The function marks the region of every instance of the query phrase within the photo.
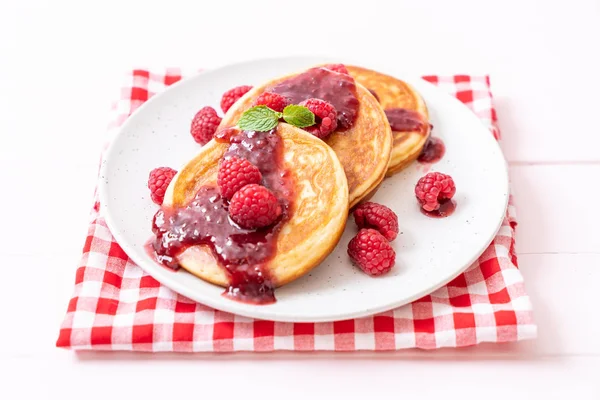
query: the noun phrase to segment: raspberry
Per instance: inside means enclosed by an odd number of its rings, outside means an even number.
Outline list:
[[[371,276],[378,276],[386,273],[394,266],[396,254],[394,250],[385,237],[376,230],[372,229],[361,229],[355,237],[348,243],[348,254],[357,265],[366,273]]]
[[[229,199],[240,189],[246,185],[255,183],[257,184],[261,182],[262,176],[258,168],[248,160],[236,157],[232,157],[223,161],[222,160],[218,173],[217,181],[222,197]]]
[[[221,100],[220,105],[222,110],[226,113],[233,104],[247,92],[252,89],[252,86],[242,85],[244,86],[239,86],[229,90],[224,93]]]
[[[214,134],[222,119],[218,116],[216,111],[211,107],[208,106],[201,109],[194,117],[191,124],[191,134],[196,142],[202,145],[206,144],[212,139]]]
[[[278,112],[282,112],[285,107],[289,104],[289,100],[285,97],[279,94],[275,93],[268,92],[264,92],[255,100],[255,105],[265,105],[273,110]]]
[[[314,98],[310,98],[300,103],[300,105],[304,106],[314,113],[318,122],[313,126],[304,129],[314,135],[322,139],[326,137],[337,128],[337,112],[334,106],[323,100]]]
[[[282,209],[276,196],[270,190],[263,186],[256,184],[250,184],[245,186],[235,193],[232,198],[229,205],[229,212],[231,219],[243,228],[252,229],[264,227],[272,224],[282,214]]]
[[[349,71],[347,69],[344,64],[329,64],[322,67],[332,71],[347,75],[349,75]]]
[[[168,167],[160,167],[151,171],[149,175],[148,186],[151,192],[151,198],[153,202],[159,205],[162,205],[164,198],[166,190],[171,181],[178,172]]]
[[[358,206],[353,213],[355,222],[359,228],[373,228],[380,232],[388,241],[392,241],[396,238],[399,231],[397,215],[389,208],[380,204],[371,202],[367,202]]]
[[[455,185],[453,179],[448,175],[437,172],[432,172],[420,178],[415,187],[415,193],[418,200],[424,210],[430,212],[439,209],[440,205],[440,201],[452,199],[456,191]]]

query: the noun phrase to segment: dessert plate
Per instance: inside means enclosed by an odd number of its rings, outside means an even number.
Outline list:
[[[322,264],[303,277],[276,290],[277,303],[267,305],[256,305],[237,302],[223,296],[223,288],[208,283],[181,269],[175,272],[156,263],[143,247],[152,236],[152,218],[158,207],[151,201],[146,185],[149,173],[154,167],[167,166],[178,169],[196,154],[199,148],[189,134],[190,122],[195,113],[205,105],[218,109],[221,94],[232,87],[244,84],[256,85],[276,77],[328,62],[344,62],[349,61],[304,57],[259,60],[231,65],[204,72],[177,83],[152,98],[132,114],[110,146],[103,160],[100,185],[100,199],[107,224],[117,241],[134,262],[163,284],[192,299],[217,309],[249,317],[278,321],[315,322],[348,319],[385,311],[411,302],[446,284],[472,264],[487,247],[500,227],[508,201],[508,177],[506,164],[497,143],[489,131],[469,109],[457,100],[424,81],[404,76],[400,67],[350,60],[348,64],[359,65],[400,78],[412,85],[423,97],[428,107],[434,135],[445,141],[446,153],[442,160],[429,167],[416,162],[399,173],[384,180],[372,201],[388,205],[398,216],[401,232],[392,244],[397,254],[395,267],[386,276],[371,278],[352,265],[347,255],[347,244],[358,230],[351,218],[337,247]],[[414,195],[414,184],[429,170],[451,174],[457,186],[455,212],[447,218],[431,218],[421,213]]]

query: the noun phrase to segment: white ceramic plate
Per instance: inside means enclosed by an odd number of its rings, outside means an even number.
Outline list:
[[[457,100],[424,81],[403,76],[402,71],[391,66],[372,65],[358,61],[351,62],[399,77],[414,85],[424,98],[429,108],[435,135],[442,138],[446,145],[446,156],[431,169],[450,174],[455,179],[457,210],[449,218],[435,219],[422,215],[413,194],[415,182],[424,174],[423,167],[415,163],[404,171],[385,181],[373,199],[392,208],[398,215],[401,233],[392,244],[397,254],[396,266],[388,275],[372,279],[352,265],[346,253],[348,242],[358,230],[351,219],[339,244],[332,254],[308,275],[276,290],[277,302],[271,305],[253,305],[236,302],[222,296],[224,289],[205,282],[182,270],[173,272],[156,264],[142,248],[151,236],[151,220],[158,207],[151,202],[146,185],[149,171],[158,166],[169,166],[178,169],[200,149],[189,134],[190,120],[202,106],[210,105],[219,110],[220,95],[229,88],[243,84],[258,84],[271,78],[331,60],[308,58],[285,58],[254,61],[232,65],[205,72],[179,82],[147,102],[128,119],[106,154],[101,173],[100,197],[107,223],[116,240],[136,263],[163,284],[188,297],[214,308],[254,318],[283,321],[312,322],[347,319],[384,311],[409,303],[441,287],[466,269],[488,246],[501,224],[508,200],[508,183],[507,168],[498,144],[473,113]]]

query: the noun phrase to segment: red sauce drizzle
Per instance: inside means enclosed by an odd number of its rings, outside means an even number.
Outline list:
[[[303,73],[297,75],[283,81],[266,90],[268,91],[279,94],[289,99],[294,105],[310,98],[315,98],[324,100],[330,103],[336,108],[338,115],[338,130],[345,130],[351,127],[354,123],[356,119],[359,107],[359,102],[356,96],[356,84],[351,76],[334,72],[323,68],[312,68]]]
[[[403,108],[392,108],[384,110],[391,128],[394,131],[400,132],[421,131],[424,135],[427,131],[425,129],[425,123],[421,115],[415,111]]]
[[[442,159],[445,153],[445,147],[444,143],[441,138],[430,136],[423,148],[422,151],[417,160],[421,163],[427,163],[429,164],[436,163]]]
[[[412,110],[401,108],[392,108],[384,110],[390,124],[392,130],[398,132],[406,132],[419,131],[424,134],[431,130],[426,129],[427,125],[420,114]],[[418,158],[418,162],[429,164],[435,163],[441,160],[445,153],[445,145],[441,139],[437,137],[429,136]],[[434,127],[429,124],[431,129]]]
[[[228,216],[228,201],[220,196],[218,188],[210,186],[201,187],[194,199],[187,206],[169,209],[165,208],[158,211],[153,220],[153,231],[156,237],[152,244],[158,260],[168,267],[175,269],[180,268],[176,257],[190,246],[199,245],[209,246],[220,265],[226,269],[230,278],[230,285],[224,294],[236,300],[260,304],[275,302],[274,287],[265,264],[274,256],[277,236],[283,225],[290,218],[292,193],[291,174],[283,168],[282,140],[275,130],[267,132],[242,131],[229,136],[230,146],[224,155],[225,159],[234,156],[247,159],[259,168],[263,177],[262,184],[275,193],[281,203],[283,212],[281,217],[272,226],[255,230],[244,229],[238,226]]]

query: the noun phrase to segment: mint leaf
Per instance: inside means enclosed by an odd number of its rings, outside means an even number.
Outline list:
[[[276,127],[280,118],[283,115],[263,105],[259,105],[251,108],[244,112],[238,122],[238,125],[241,129],[246,130],[264,132],[268,131]]]
[[[297,127],[302,128],[314,125],[315,123],[315,115],[307,108],[303,106],[297,105],[289,105],[284,108],[283,113],[283,119],[288,123]]]

